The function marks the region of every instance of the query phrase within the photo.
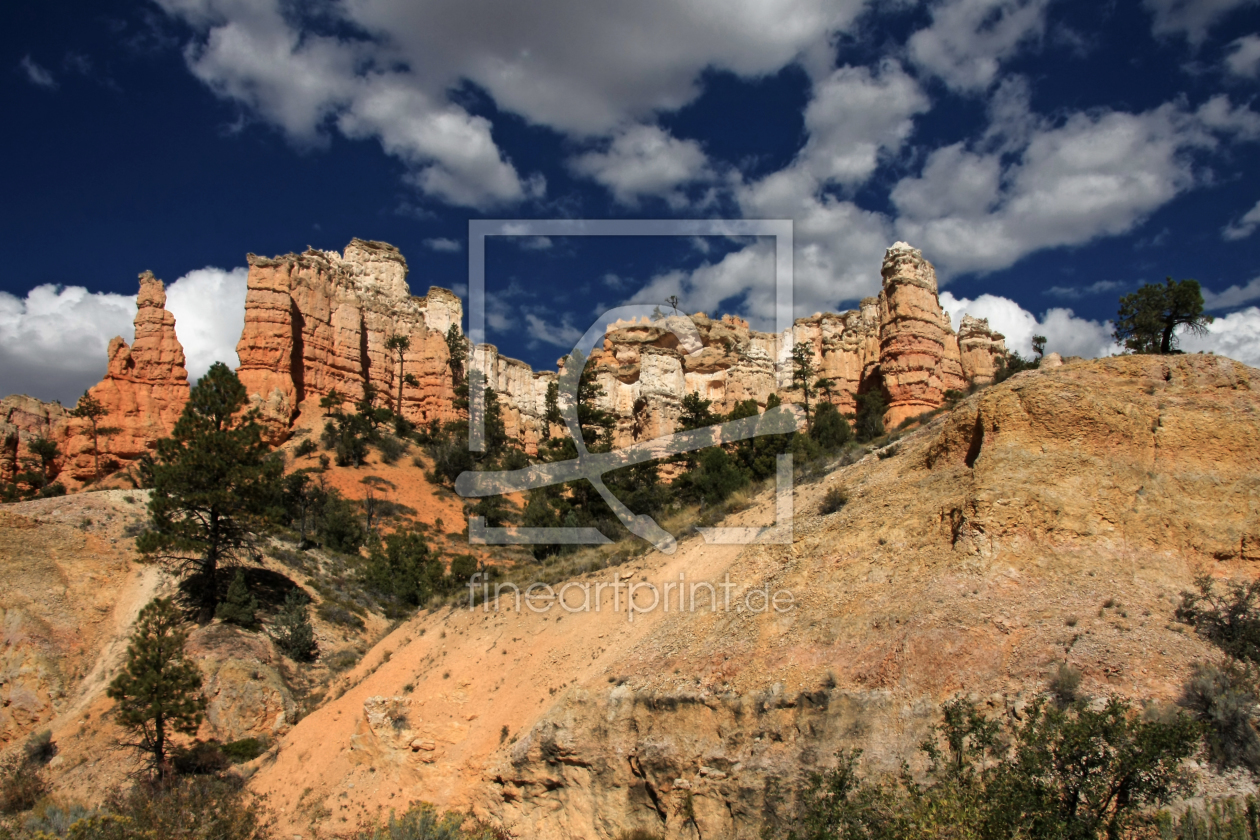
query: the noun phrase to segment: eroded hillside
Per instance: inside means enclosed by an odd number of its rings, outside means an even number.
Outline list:
[[[347,691],[293,727],[261,765],[251,785],[268,796],[296,832],[315,825],[333,833],[380,809],[420,799],[489,816],[524,838],[598,838],[639,827],[670,836],[754,837],[789,814],[800,781],[842,747],[861,747],[871,769],[890,769],[914,753],[943,699],[965,691],[997,714],[1019,714],[1063,661],[1083,671],[1085,692],[1167,702],[1175,698],[1192,662],[1215,654],[1173,617],[1174,606],[1197,572],[1251,577],[1260,527],[1260,373],[1230,360],[1208,356],[1110,358],[1024,373],[978,394],[891,448],[796,489],[795,539],[791,546],[707,546],[693,535],[671,556],[650,553],[627,565],[589,575],[584,582],[732,581],[730,609],[652,610],[629,621],[605,587],[599,612],[443,609],[403,624],[366,656]],[[794,595],[792,610],[757,612],[741,606],[748,591],[767,587]],[[725,524],[769,524],[773,508],[769,495]],[[819,515],[821,496],[834,485],[846,488],[851,501],[838,513]]]

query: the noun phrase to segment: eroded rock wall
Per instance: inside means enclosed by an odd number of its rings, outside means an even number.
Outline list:
[[[434,287],[423,298],[410,295],[406,261],[393,245],[354,239],[343,252],[313,250],[269,259],[250,254],[245,324],[238,347],[239,375],[277,440],[283,439],[306,400],[318,407],[318,400],[335,390],[351,402],[362,399],[366,382],[376,387],[380,403],[396,406],[402,375],[402,414],[416,423],[453,418],[453,389],[445,333],[462,318],[462,301],[450,291]],[[400,367],[397,352],[385,346],[392,335],[405,336],[409,342]]]

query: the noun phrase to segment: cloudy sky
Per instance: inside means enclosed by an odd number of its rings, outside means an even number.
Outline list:
[[[795,220],[796,312],[843,309],[878,291],[882,250],[898,239],[916,245],[938,267],[946,309],[986,316],[1022,351],[1037,331],[1063,354],[1105,355],[1118,296],[1168,275],[1199,279],[1217,321],[1211,335],[1183,346],[1217,350],[1260,366],[1260,6],[1258,0],[890,0],[692,0],[485,2],[481,0],[187,0],[8,3],[0,16],[1,165],[6,198],[0,208],[0,390],[69,401],[101,375],[108,338],[129,333],[137,273],[149,268],[165,280],[194,376],[218,358],[234,364],[244,290],[244,254],[342,248],[352,236],[391,241],[409,258],[413,291],[466,284],[469,218],[767,218]],[[689,310],[739,312],[765,324],[773,245],[763,240],[661,238],[635,241],[521,237],[491,240],[487,259],[490,341],[537,366],[548,366],[609,305],[678,295]]]

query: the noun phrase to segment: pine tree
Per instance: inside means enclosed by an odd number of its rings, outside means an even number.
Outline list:
[[[148,558],[163,563],[186,578],[186,591],[207,610],[217,602],[217,573],[222,563],[258,560],[256,537],[281,495],[282,462],[269,454],[262,437],[262,429],[252,412],[241,413],[247,395],[237,376],[223,363],[215,363],[195,386],[170,438],[159,440],[152,470],[151,527],[137,539],[137,549]]]
[[[459,385],[463,378],[464,372],[464,364],[467,355],[466,342],[457,324],[451,323],[444,338],[448,348],[448,366],[451,373],[453,386]]]
[[[319,405],[324,411],[325,417],[338,410],[345,400],[345,396],[335,388],[332,388],[327,395],[321,397]]]
[[[171,600],[163,598],[152,601],[142,609],[128,648],[123,670],[110,684],[106,694],[117,703],[116,722],[136,739],[126,744],[145,754],[150,767],[161,780],[170,772],[167,757],[170,750],[169,737],[171,733],[194,734],[202,719],[205,701],[201,694],[202,677],[197,667],[183,652],[187,634],[182,617]]]
[[[1191,279],[1175,281],[1169,276],[1164,285],[1148,284],[1131,294],[1122,297],[1115,325],[1114,338],[1132,352],[1168,354],[1176,351],[1176,330],[1181,326],[1193,333],[1202,334],[1213,321],[1212,316],[1203,314],[1204,304],[1199,283]]]
[[[793,373],[794,388],[799,388],[803,394],[807,430],[812,426],[810,404],[810,398],[814,396],[816,387],[814,378],[817,371],[814,365],[814,354],[811,342],[802,342],[795,345],[792,351]]]
[[[257,622],[258,601],[250,591],[243,570],[238,569],[227,591],[225,599],[217,606],[215,615],[219,620],[246,628],[253,628]]]
[[[28,443],[28,448],[39,460],[43,485],[46,485],[51,478],[56,476],[50,471],[59,455],[59,447],[55,441],[41,436],[33,439]]]
[[[284,654],[296,661],[305,662],[314,658],[318,650],[313,627],[310,622],[308,610],[309,599],[297,588],[290,590],[281,609],[274,619],[270,635]]]
[[[100,476],[99,443],[99,435],[104,431],[99,428],[99,420],[108,413],[106,408],[86,390],[73,410],[69,411],[71,417],[88,420],[92,429],[94,468],[93,482],[99,480]]]
[[[551,427],[557,425],[563,425],[564,421],[559,405],[558,393],[559,387],[557,382],[553,381],[548,384],[545,395],[544,429],[543,434],[544,440],[551,440]]]
[[[401,416],[402,412],[402,405],[403,387],[406,377],[403,369],[405,352],[410,348],[410,337],[402,334],[392,334],[387,339],[385,345],[386,349],[396,352],[398,357],[399,376],[398,383],[398,392],[395,413]]]

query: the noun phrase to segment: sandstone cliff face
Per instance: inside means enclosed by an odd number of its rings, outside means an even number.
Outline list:
[[[364,382],[376,386],[382,402],[393,406],[397,399],[400,371],[396,354],[384,346],[391,335],[407,336],[411,345],[404,353],[401,376],[413,375],[417,384],[403,386],[402,414],[416,423],[453,418],[453,394],[444,333],[462,318],[462,303],[448,290],[433,288],[422,299],[409,295],[406,262],[398,250],[386,244],[355,239],[342,253],[316,250],[269,259],[250,255],[245,325],[237,350],[240,361],[238,374],[278,441],[286,437],[291,424],[306,399],[315,404],[334,389],[351,401],[362,399]]]
[[[0,482],[12,482],[16,474],[24,470],[26,464],[35,461],[35,457],[29,450],[29,441],[41,437],[51,439],[63,447],[66,431],[67,411],[60,403],[46,403],[26,395],[14,395],[0,399]]]
[[[834,402],[843,414],[855,414],[857,393],[881,388],[890,400],[884,422],[891,427],[905,419],[942,406],[946,390],[964,391],[970,382],[991,383],[999,358],[1007,353],[1002,336],[989,328],[986,320],[964,318],[963,333],[955,334],[939,301],[934,269],[918,250],[899,242],[887,251],[883,267],[884,287],[878,298],[864,299],[859,309],[843,313],[820,313],[796,320],[789,336],[751,330],[746,321],[729,315],[715,321],[702,313],[691,316],[673,316],[653,322],[648,319],[610,324],[603,346],[590,357],[605,395],[601,407],[617,416],[616,446],[674,432],[684,396],[695,391],[712,402],[714,412],[728,412],[739,402],[752,398],[763,410],[771,392],[786,402],[800,402],[800,391],[792,389],[792,349],[805,342],[813,348],[816,378],[830,380],[829,393],[817,397]]]
[[[153,449],[157,440],[170,434],[189,397],[189,386],[183,350],[176,336],[174,316],[164,308],[166,299],[163,283],[145,271],[140,278],[134,341],[130,347],[120,336],[111,340],[108,351],[109,361],[105,378],[88,392],[108,411],[98,422],[98,429],[113,430],[98,437],[102,474],[131,463]],[[95,467],[91,426],[87,420],[69,418],[67,422],[63,474],[75,483],[93,480]]]
[[[698,836],[751,838],[782,829],[808,773],[830,765],[838,749],[862,748],[867,771],[896,771],[936,721],[940,702],[966,691],[991,715],[1021,715],[1062,661],[1082,670],[1087,694],[1170,701],[1177,697],[1194,661],[1212,656],[1209,644],[1173,623],[1174,605],[1199,571],[1250,581],[1260,554],[1260,372],[1211,356],[1117,358],[1064,364],[1024,373],[978,394],[899,442],[890,458],[869,458],[796,490],[795,540],[791,546],[710,546],[688,537],[673,556],[649,554],[615,570],[622,581],[731,581],[731,608],[712,609],[702,590],[699,608],[658,610],[628,618],[613,606],[607,570],[583,577],[603,609],[529,611],[456,608],[418,616],[386,638],[355,674],[358,684],[296,725],[250,784],[284,812],[318,800],[331,814],[322,828],[335,832],[391,803],[391,793],[454,808],[469,807],[519,836],[561,840],[612,838],[637,827],[673,840]],[[794,594],[790,611],[765,610],[747,596],[766,587]],[[774,501],[768,496],[724,525],[769,522]],[[840,485],[851,501],[837,514],[817,514],[823,494]]]

